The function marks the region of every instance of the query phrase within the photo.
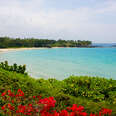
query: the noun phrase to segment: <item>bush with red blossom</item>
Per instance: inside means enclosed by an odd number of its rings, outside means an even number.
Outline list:
[[[65,109],[60,111],[56,111],[55,108],[56,107],[55,104],[56,102],[54,98],[55,97],[41,98],[41,96],[33,96],[30,98],[25,98],[24,93],[21,89],[17,89],[19,90],[17,92],[13,92],[10,90],[6,91],[1,94],[2,101],[4,101],[4,103],[1,107],[1,108],[0,112],[4,115],[13,116],[29,116],[27,115],[34,116],[106,116],[111,115],[112,111],[111,109],[107,109],[103,108],[98,112],[100,113],[95,114],[91,113],[89,114],[84,111],[84,107],[82,106],[78,106],[77,104],[73,104],[73,106],[72,107],[68,107]]]

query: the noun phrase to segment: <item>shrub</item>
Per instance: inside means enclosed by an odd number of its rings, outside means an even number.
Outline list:
[[[0,68],[4,69],[8,71],[11,71],[19,73],[26,74],[27,75],[26,71],[25,73],[26,69],[26,65],[20,65],[18,66],[15,62],[14,64],[10,66],[9,64],[8,66],[8,61],[4,61],[6,62],[1,62],[0,64]]]
[[[56,102],[53,97],[43,98],[42,100],[41,96],[29,96],[27,99],[24,95],[24,92],[20,89],[18,89],[17,92],[15,91],[8,90],[3,92],[1,95],[3,104],[1,107],[1,111],[0,112],[5,115],[12,116],[20,116],[24,115],[25,116],[29,115],[34,116],[52,116],[99,116],[111,115],[112,111],[111,109],[102,108],[97,115],[92,113],[88,114],[89,113],[84,112],[84,107],[82,106],[78,106],[77,104],[73,104],[73,106],[71,107],[66,107],[66,109],[59,111],[59,112],[55,110],[55,104]],[[68,100],[68,97],[64,96],[63,98],[62,96],[60,100],[62,100],[62,98],[66,100]]]
[[[104,107],[108,109],[112,109],[112,116],[116,116],[116,104],[115,100],[116,96],[115,97],[116,87],[116,80],[99,78],[82,76],[80,77],[72,76],[64,80],[58,81],[60,80],[53,79],[49,79],[47,80],[42,78],[40,79],[34,79],[27,75],[21,74],[14,72],[4,70],[0,68],[0,92],[4,92],[4,91],[9,89],[12,90],[18,90],[19,87],[23,92],[24,90],[25,96],[27,99],[30,95],[33,96],[41,95],[43,99],[44,98],[52,96],[55,98],[56,102],[56,107],[57,111],[59,111],[71,106],[74,104],[78,104],[79,105],[84,106],[85,109],[87,113],[92,113],[90,112],[96,113],[102,108]],[[87,81],[88,81],[89,79],[90,84],[88,85],[89,84],[83,83]],[[96,101],[95,96],[100,96]],[[98,83],[99,80],[101,83],[100,85],[95,83]],[[104,95],[103,97],[101,96],[99,95]],[[90,98],[88,95],[90,95],[91,94]],[[79,84],[78,86],[78,82],[79,80]],[[85,93],[87,94],[85,97]],[[0,104],[2,103],[0,100]],[[88,87],[90,85],[89,89]],[[94,91],[92,90],[93,88],[94,90]],[[104,86],[101,85],[103,85],[104,83]],[[84,97],[83,95],[84,93]]]

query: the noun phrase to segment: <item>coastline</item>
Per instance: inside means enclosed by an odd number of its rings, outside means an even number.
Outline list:
[[[32,47],[30,48],[0,48],[0,53],[6,52],[15,51],[28,50],[36,50],[39,49],[37,50],[42,49],[46,49],[59,48],[71,48],[69,47],[54,47],[50,48],[44,47]]]
[[[12,51],[19,51],[24,50],[28,50],[41,49],[48,49],[43,47],[39,47],[37,48],[34,47],[30,48],[2,48],[4,49],[0,48],[0,53]]]
[[[45,47],[30,47],[28,48],[0,48],[0,53],[6,52],[15,51],[28,50],[36,50],[39,49],[37,50],[41,49],[45,49],[58,48],[75,48],[73,47],[53,47],[49,48]],[[116,48],[116,47],[88,47],[91,48]],[[84,48],[82,47],[76,47],[79,48]],[[86,48],[88,48],[87,46]]]

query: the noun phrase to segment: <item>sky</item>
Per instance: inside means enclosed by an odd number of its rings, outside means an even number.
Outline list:
[[[17,37],[24,38],[29,38],[33,37],[35,38],[52,39],[79,40],[89,40],[96,43],[111,43],[115,42],[116,44],[116,0],[0,0],[0,36],[7,36],[17,38]]]

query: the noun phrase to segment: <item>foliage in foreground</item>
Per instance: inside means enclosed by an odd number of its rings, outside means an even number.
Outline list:
[[[24,91],[25,95],[25,97],[41,95],[44,98],[48,97],[53,96],[57,102],[56,103],[56,109],[59,111],[71,106],[74,104],[76,104],[84,106],[86,112],[90,114],[91,112],[96,113],[102,108],[112,109],[112,116],[116,116],[116,80],[108,79],[93,77],[88,77],[84,76],[80,77],[72,76],[66,79],[61,81],[54,79],[50,79],[46,80],[42,78],[40,79],[36,79],[32,78],[27,75],[19,74],[15,72],[11,72],[1,69],[0,70],[0,89],[1,93],[5,91],[6,90],[17,90],[20,88]],[[2,106],[2,102],[0,100],[0,106]]]
[[[5,62],[0,62],[0,68],[1,68],[8,71],[17,72],[17,73],[28,74],[24,71],[26,71],[26,65],[20,65],[18,66],[15,62],[13,65],[9,65],[8,62],[9,61],[3,61]]]
[[[68,107],[65,109],[60,111],[56,111],[56,109],[54,109],[58,106],[55,106],[56,101],[55,101],[53,97],[46,98],[42,99],[41,96],[29,96],[29,98],[25,98],[23,91],[20,89],[19,88],[17,92],[15,91],[12,92],[11,90],[6,91],[1,94],[1,99],[2,99],[4,103],[5,100],[5,102],[1,108],[0,112],[2,112],[2,114],[10,116],[29,116],[27,115],[36,116],[100,116],[111,115],[112,111],[113,110],[103,108],[99,111],[100,112],[96,114],[90,113],[92,114],[86,114],[88,113],[84,112],[84,107],[82,106],[77,106],[77,104],[73,104],[73,106],[72,107]]]

